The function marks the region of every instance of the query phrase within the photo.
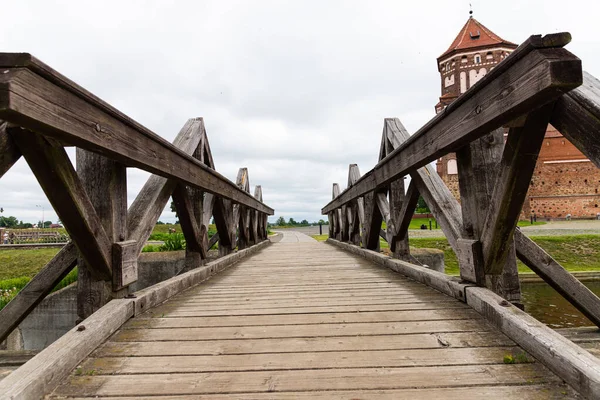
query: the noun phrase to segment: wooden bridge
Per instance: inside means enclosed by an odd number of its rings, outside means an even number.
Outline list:
[[[396,118],[385,119],[378,165],[361,177],[358,166],[350,164],[348,187],[343,193],[334,183],[332,201],[321,210],[330,220],[330,239],[324,244],[296,232],[286,232],[278,244],[267,240],[266,219],[274,211],[263,203],[260,185],[251,196],[247,169],[241,168],[235,184],[217,173],[202,118],[189,120],[172,145],[28,54],[0,54],[0,177],[23,155],[73,239],[0,313],[0,340],[4,339],[73,267],[78,264],[78,326],[0,382],[0,398],[163,398],[167,399],[368,398],[384,399],[423,398],[600,398],[600,361],[582,347],[522,312],[516,261],[518,257],[586,315],[594,325],[600,326],[600,300],[541,249],[518,231],[516,225],[548,122],[552,124],[600,168],[600,82],[581,70],[581,61],[563,48],[571,35],[532,36],[479,82],[411,137]],[[133,294],[127,287],[137,279],[139,253],[171,195],[176,205],[187,244],[186,272]],[[410,255],[407,228],[419,194],[425,198],[459,260],[461,278],[448,276],[422,266]],[[457,152],[461,195],[460,205],[428,163],[449,152]],[[126,200],[125,167],[137,167],[154,173],[128,210]],[[77,170],[72,165],[64,148],[77,146]],[[379,252],[380,236],[389,243],[392,257]],[[218,243],[219,258],[207,263],[208,250]],[[207,225],[213,216],[219,233],[208,238]],[[404,188],[404,176],[411,176],[410,184]]]

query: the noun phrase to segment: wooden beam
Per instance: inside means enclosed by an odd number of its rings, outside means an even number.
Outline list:
[[[141,252],[156,223],[169,200],[177,182],[157,175],[152,175],[148,180],[129,208],[127,218],[127,226],[128,238],[136,240],[138,248],[138,254]],[[201,140],[205,135],[204,123],[202,118],[192,118],[187,121],[182,128],[172,144],[186,154],[191,155],[199,145]],[[209,212],[212,214],[212,204]]]
[[[453,249],[457,248],[456,240],[462,236],[463,230],[459,204],[440,177],[431,165],[427,165],[410,174],[417,190],[421,194],[429,207]],[[401,141],[407,141],[411,137],[398,118],[386,118],[385,123],[388,131],[393,133],[394,140]]]
[[[233,207],[230,200],[219,198],[214,198],[213,214],[219,237],[218,236],[219,244],[219,255],[222,256],[232,253],[235,246],[235,230],[232,229]]]
[[[76,265],[78,252],[76,246],[70,241],[53,257],[51,261],[38,272],[27,284],[0,312],[0,342],[4,341],[8,336],[35,308],[53,289]]]
[[[364,198],[365,216],[363,227],[363,234],[361,239],[362,247],[371,250],[378,251],[380,247],[379,232],[381,228],[383,219],[379,208],[376,203],[375,196],[375,192],[365,194]]]
[[[395,218],[395,226],[396,230],[394,233],[395,237],[401,239],[407,238],[408,229],[410,225],[419,197],[419,192],[416,187],[416,184],[411,181],[406,192],[404,201],[402,203],[402,207],[398,211]]]
[[[20,159],[21,153],[16,145],[10,136],[7,131],[8,123],[0,121],[0,178]]]
[[[514,304],[521,306],[520,298],[521,293],[514,244],[511,243],[501,276],[485,274],[483,260],[475,259],[475,255],[481,255],[481,245],[479,241],[488,212],[488,206],[491,201],[504,146],[504,129],[500,128],[476,140],[465,146],[456,153],[457,158],[459,183],[463,224],[466,237],[477,240],[478,245],[475,254],[471,251],[474,247],[468,246],[462,247],[462,253],[473,253],[474,257],[459,257],[461,279],[485,286]]]
[[[207,229],[205,225],[199,225],[197,219],[191,197],[186,188],[178,184],[173,192],[173,200],[178,213],[182,231],[186,240],[186,250],[189,246],[190,251],[200,253],[202,258],[206,260],[207,254],[208,239],[207,236]]]
[[[85,189],[63,148],[50,143],[39,134],[20,129],[18,133],[13,129],[10,134],[25,158],[57,214],[64,224],[67,231],[87,262],[93,267],[93,272],[98,278],[111,280],[111,250],[112,242],[108,237]]]
[[[77,171],[83,187],[97,213],[101,226],[106,234],[110,245],[111,262],[117,259],[112,257],[114,252],[113,243],[127,241],[127,198],[126,169],[122,164],[97,154],[78,148],[76,152]],[[129,266],[124,263],[129,257],[118,258],[120,265],[113,266],[111,275],[108,279],[98,278],[94,272],[94,265],[82,254],[84,258],[79,260],[78,267],[77,306],[78,316],[80,320],[87,318],[106,304],[113,298],[119,298],[127,295],[127,289],[118,287],[123,275],[130,275],[125,280],[131,279],[131,272]],[[134,246],[130,244],[129,249]]]
[[[517,229],[514,235],[518,257],[530,268],[588,318],[591,322],[600,328],[600,299],[591,291],[534,242]]]
[[[361,178],[356,184],[349,188],[322,209],[323,215],[354,199],[383,186],[453,151],[526,113],[553,101],[566,92],[580,85],[582,81],[581,61],[563,48],[544,48],[531,51],[512,62],[512,55],[492,70],[479,82],[434,118]]]
[[[138,280],[138,257],[136,241],[132,240],[127,241],[115,242],[113,245],[113,290],[117,291],[125,288]]]
[[[0,118],[77,147],[101,154],[129,166],[137,167],[158,175],[207,191],[268,214],[273,215],[273,209],[256,200],[248,193],[238,190],[235,184],[220,174],[176,148],[165,140],[82,89],[66,79],[52,78],[40,73],[40,69],[32,65],[40,63],[30,56],[26,62],[11,59],[11,54],[2,53],[0,57],[0,64],[4,64],[7,72],[0,76]],[[23,68],[15,67],[20,63],[27,65]]]
[[[482,243],[484,262],[486,274],[497,275],[501,274],[506,261],[513,235],[523,204],[525,200],[540,149],[543,142],[553,106],[553,103],[531,112],[528,116],[523,127],[510,128],[507,140],[499,167],[499,171],[487,211],[486,219],[482,229],[480,239]]]
[[[590,74],[584,71],[583,76],[583,85],[559,98],[556,103],[550,122],[554,127],[572,143],[600,169],[600,81]]]

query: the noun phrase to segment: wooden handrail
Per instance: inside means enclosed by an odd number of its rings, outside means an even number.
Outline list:
[[[581,61],[571,53],[561,48],[555,48],[559,44],[568,43],[569,34],[557,34],[544,37],[532,36],[505,60],[492,70],[481,80],[418,131],[413,136],[394,151],[322,209],[324,215],[345,204],[389,183],[486,134],[545,104],[552,102],[565,93],[581,85],[582,81]]]
[[[92,94],[29,54],[23,53],[0,53],[0,103],[0,119],[7,121],[55,139],[67,145],[72,145],[107,156],[126,165],[140,168],[158,175],[179,181],[272,216],[275,211],[256,199],[249,193],[238,188],[236,184],[182,151],[151,131]]]

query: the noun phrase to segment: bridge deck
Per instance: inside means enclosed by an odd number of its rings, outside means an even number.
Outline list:
[[[509,339],[497,331],[466,305],[431,289],[326,244],[303,240],[305,236],[292,234],[202,285],[181,294],[140,318],[132,319],[106,343],[94,352],[54,393],[53,397],[128,397],[164,396],[170,399],[197,398],[207,399],[328,398],[414,399],[447,398],[473,399],[478,398],[564,398],[567,389],[559,379],[538,363],[504,364],[504,355],[522,352]]]

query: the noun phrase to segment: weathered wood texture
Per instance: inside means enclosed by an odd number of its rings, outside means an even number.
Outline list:
[[[126,241],[127,221],[127,197],[126,170],[123,165],[98,154],[77,148],[76,154],[77,173],[99,219],[98,228],[103,230],[107,236],[109,244],[109,266],[113,260],[125,261],[123,257],[112,257],[114,243]],[[130,277],[124,280],[131,279],[132,271],[125,271],[122,264],[112,270],[108,277],[99,277],[95,270],[95,266],[84,257],[78,264],[77,302],[78,316],[80,320],[87,318],[107,303],[114,297],[123,297],[127,290],[116,291],[122,288],[123,274],[129,273]],[[61,218],[65,224],[68,230],[67,222]],[[129,246],[130,251],[134,245]]]
[[[127,223],[128,238],[137,241],[138,249],[138,253],[140,253],[146,241],[151,234],[154,227],[169,200],[177,182],[157,175],[152,175],[148,180],[128,210]],[[178,148],[187,155],[192,155],[199,145],[201,141],[206,134],[202,118],[192,118],[187,121],[174,140],[173,145]],[[212,215],[212,207],[210,212]]]
[[[280,242],[271,246],[199,287],[185,292],[166,303],[130,321],[81,365],[81,372],[73,374],[52,396],[193,396],[217,393],[223,398],[295,398],[369,398],[380,396],[383,389],[393,390],[388,396],[426,398],[460,388],[475,397],[489,394],[491,386],[509,387],[518,385],[519,391],[496,390],[507,398],[523,398],[523,394],[543,387],[549,398],[565,390],[559,380],[537,363],[509,365],[503,363],[503,355],[520,351],[510,340],[490,329],[490,325],[463,304],[434,290],[323,244],[315,242],[288,243]]]
[[[600,81],[589,73],[583,72],[583,85],[561,97],[557,101],[550,122],[554,126],[572,143],[600,169]]]
[[[78,252],[76,246],[71,242],[62,248],[56,256],[37,274],[28,283],[0,312],[0,342],[4,341],[8,336],[29,314],[76,265]]]
[[[36,356],[0,382],[0,392],[3,398],[16,400],[37,399],[42,398],[56,387],[87,355],[108,338],[112,334],[127,320],[134,314],[133,300],[114,300],[100,311],[89,318],[83,323],[71,330]]]
[[[535,167],[540,148],[543,142],[550,117],[553,107],[552,103],[528,114],[523,126],[510,129],[499,166],[499,170],[493,192],[487,208],[487,216],[481,230],[481,237],[485,272],[489,274],[500,275],[503,271],[512,241],[512,237],[518,221],[527,193]]]
[[[253,254],[267,246],[270,242],[264,241],[257,245],[211,262],[205,266],[173,278],[135,293],[132,298],[113,300],[87,319],[12,373],[8,378],[0,381],[0,398],[4,398],[25,400],[44,397],[58,386],[67,374],[73,371],[80,362],[119,328],[131,317],[163,302],[178,293],[198,284],[243,258]]]
[[[418,282],[422,282],[460,300],[465,302],[483,316],[494,326],[501,331],[572,386],[586,398],[593,399],[600,397],[600,359],[596,358],[587,351],[570,341],[487,289],[470,285],[465,285],[444,274],[414,265],[344,243],[329,239],[328,242],[409,277]]]
[[[326,214],[348,202],[430,163],[448,152],[456,151],[467,143],[480,137],[520,116],[554,100],[582,83],[581,61],[563,48],[537,48],[531,44],[539,39],[539,46],[543,46],[541,38],[532,37],[503,62],[493,69],[480,81],[418,131],[414,135],[362,177],[357,183],[323,208],[321,213]]]
[[[6,122],[0,121],[0,178],[18,161],[21,156],[21,152],[11,138],[7,131],[8,124]]]
[[[460,195],[464,230],[467,238],[479,240],[488,214],[488,207],[492,198],[504,146],[504,129],[500,128],[481,138],[476,140],[465,146],[456,153],[457,158]],[[486,286],[506,299],[514,303],[520,303],[520,284],[513,242],[511,242],[501,275],[490,275],[486,277],[480,243],[477,247],[479,252],[477,258],[467,261],[459,256],[461,274],[462,278],[472,282],[476,282],[481,286]]]
[[[238,190],[235,184],[197,160],[178,149],[157,135],[91,94],[28,54],[0,53],[0,66],[6,68],[0,79],[0,118],[86,150],[99,153],[129,166],[134,166],[164,177],[170,178],[212,193],[268,214],[272,216],[273,210],[257,200],[249,194]],[[105,139],[110,135],[110,143]]]
[[[51,143],[39,134],[21,129],[17,131],[13,129],[11,135],[21,151],[53,207],[64,224],[70,236],[87,262],[92,266],[92,272],[97,278],[111,279],[111,247],[112,243],[105,230],[89,196],[63,148]]]

